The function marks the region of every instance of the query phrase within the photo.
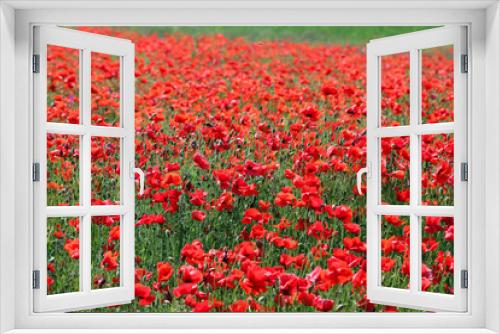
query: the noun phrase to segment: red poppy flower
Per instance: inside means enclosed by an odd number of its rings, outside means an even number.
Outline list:
[[[386,257],[382,257],[381,260],[382,263],[381,266],[383,272],[387,272],[391,271],[394,266],[396,261],[393,259]]]
[[[193,220],[199,221],[203,221],[206,217],[206,213],[202,212],[204,211],[197,210],[193,210],[191,215]]]
[[[210,169],[210,165],[208,161],[205,156],[198,152],[196,152],[193,157],[193,160],[198,167],[204,170],[208,170]]]
[[[112,271],[117,269],[118,267],[118,262],[119,252],[118,252],[106,251],[103,256],[103,260],[101,262],[101,266],[107,271]]]
[[[173,269],[172,265],[168,262],[158,262],[157,265],[157,270],[158,282],[165,282],[169,280],[173,273]]]
[[[136,226],[145,225],[159,224],[163,224],[165,223],[165,219],[163,215],[157,214],[145,214],[137,221]]]
[[[237,300],[229,306],[229,310],[232,312],[245,312],[249,310],[249,304],[247,301],[243,300]]]
[[[277,206],[281,207],[293,205],[296,201],[296,197],[290,192],[286,191],[286,192],[282,190],[280,193],[278,193],[276,197],[274,202]]]
[[[149,305],[155,300],[155,296],[151,294],[151,288],[144,285],[140,283],[136,283],[135,286],[135,296],[140,299],[139,300],[139,305],[141,306],[145,306]]]
[[[225,210],[230,211],[233,207],[234,200],[232,194],[228,192],[224,192],[219,198],[216,202],[215,205],[216,210],[220,212],[225,211]]]
[[[194,205],[199,206],[203,205],[205,202],[206,197],[208,194],[208,193],[201,189],[198,189],[189,195],[190,199],[190,203]]]
[[[314,308],[319,311],[323,312],[327,312],[333,309],[334,303],[334,301],[329,299],[324,299],[318,296],[314,301],[313,304]]]
[[[108,242],[110,244],[117,240],[120,240],[120,226],[118,225],[112,228],[109,233]]]
[[[72,259],[79,259],[79,239],[77,238],[75,239],[67,239],[65,243],[64,248],[68,254]]]
[[[198,289],[198,288],[197,284],[191,283],[182,283],[173,289],[173,293],[176,298],[180,298],[182,296],[191,294],[195,293]]]

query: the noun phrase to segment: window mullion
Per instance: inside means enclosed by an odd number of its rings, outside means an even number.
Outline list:
[[[444,123],[440,123],[418,124],[411,126],[380,127],[375,130],[375,135],[378,137],[395,137],[408,136],[412,134],[416,134],[420,135],[425,134],[443,134],[454,133],[454,128],[455,126],[453,122],[446,122]]]
[[[126,132],[124,128],[119,128],[100,126],[76,124],[57,123],[53,122],[47,122],[46,127],[47,132],[56,134],[73,135],[81,135],[90,134],[91,136],[108,137],[117,137],[117,138],[126,136]]]
[[[125,214],[129,211],[127,207],[123,205],[98,205],[87,207],[83,206],[50,206],[46,208],[46,213],[47,217],[82,217],[87,214],[95,216],[100,216],[121,215]]]
[[[83,134],[82,139],[82,147],[80,156],[81,172],[81,203],[85,209],[85,212],[81,219],[80,234],[80,281],[82,285],[81,291],[86,292],[90,292],[91,288],[91,218],[90,214],[91,198],[91,134],[88,132]],[[82,50],[81,77],[81,114],[82,124],[86,129],[90,125],[91,111],[91,90],[90,69],[91,65],[90,60],[90,52],[87,48]]]
[[[455,211],[454,207],[450,206],[429,206],[419,205],[414,207],[407,205],[377,205],[373,208],[373,212],[377,215],[394,215],[409,216],[412,214],[422,217],[422,216],[449,217],[454,216]]]
[[[410,205],[411,209],[410,222],[410,290],[414,293],[419,290],[420,280],[420,239],[419,218],[414,211],[420,203],[420,188],[421,178],[419,158],[419,137],[416,131],[419,123],[419,109],[420,83],[419,52],[417,48],[410,51],[410,126],[411,130],[410,137]]]

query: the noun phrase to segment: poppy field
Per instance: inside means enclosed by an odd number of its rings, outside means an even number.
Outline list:
[[[251,38],[215,32],[189,31],[144,32],[139,29],[83,28],[91,32],[131,39],[135,44],[136,95],[135,99],[136,163],[146,174],[145,194],[136,198],[135,251],[135,299],[131,304],[102,308],[98,312],[341,312],[408,311],[372,303],[366,298],[366,196],[356,191],[356,172],[366,164],[366,45],[280,38]],[[448,217],[422,217],[422,291],[453,294],[453,219]],[[80,123],[78,51],[52,46],[48,49],[48,93],[47,118],[49,122]],[[78,291],[79,250],[78,217],[48,219],[48,294]],[[79,136],[48,134],[47,139],[47,206],[79,204]],[[453,61],[449,47],[422,52],[422,122],[453,122]],[[422,202],[427,205],[453,205],[453,134],[440,134],[421,137],[422,183]],[[115,126],[120,122],[119,58],[93,53],[91,65],[92,125]],[[99,289],[119,286],[120,217],[92,217],[92,288]],[[382,285],[405,289],[409,288],[409,217],[383,216],[381,220],[382,238]],[[409,124],[409,58],[404,54],[382,58],[381,95],[382,127]],[[99,205],[115,204],[120,198],[120,143],[119,139],[92,137],[92,204]],[[409,137],[394,137],[381,139],[382,169],[381,201],[388,204],[409,204]]]

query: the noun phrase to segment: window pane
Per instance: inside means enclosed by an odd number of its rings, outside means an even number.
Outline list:
[[[80,264],[79,257],[79,217],[67,217],[61,218],[57,218],[47,218],[47,292],[49,295],[73,292],[79,291],[79,268]]]
[[[422,81],[421,85],[422,93],[421,99],[422,107],[422,123],[454,122],[454,72],[453,45],[421,50],[421,55]]]
[[[47,206],[70,205],[79,205],[79,162],[80,136],[71,135],[47,134]]]
[[[410,267],[410,230],[409,217],[405,216],[381,216],[381,267],[382,277],[381,286],[404,289],[409,289]]]
[[[403,137],[381,138],[381,204],[409,204],[410,198],[410,177],[409,173],[410,161],[410,137],[407,136]]]
[[[92,192],[92,205],[111,205],[120,203],[120,138],[98,137],[92,137],[91,142],[92,166],[91,164],[92,182],[91,188]]]
[[[454,138],[453,134],[440,134],[438,135],[425,135],[421,136],[422,158],[422,205],[432,205],[453,206],[454,202]]]
[[[453,294],[454,259],[453,255],[454,239],[454,221],[452,217],[421,217],[422,225],[422,285],[421,289],[424,291],[448,294]]]
[[[410,54],[406,52],[400,54],[390,55],[381,57],[381,126],[391,126],[408,125],[410,117]]]
[[[106,54],[91,52],[91,103],[91,124],[102,126],[120,126],[120,57]]]
[[[91,230],[92,248],[91,253],[92,289],[100,289],[120,286],[120,267],[119,263],[120,253],[120,216],[97,216],[92,218]]]
[[[79,50],[57,46],[47,45],[47,122],[53,122],[77,124],[80,122],[79,111]]]

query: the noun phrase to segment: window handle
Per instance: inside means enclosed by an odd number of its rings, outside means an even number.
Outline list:
[[[140,174],[139,175],[139,182],[140,186],[139,195],[143,195],[144,193],[144,189],[145,175],[141,168],[134,168],[134,173]]]
[[[356,175],[357,185],[357,190],[360,195],[363,195],[362,188],[362,175],[366,173],[368,178],[369,176],[370,178],[370,167],[368,163],[367,166],[368,167],[364,167],[360,169],[359,169]]]

